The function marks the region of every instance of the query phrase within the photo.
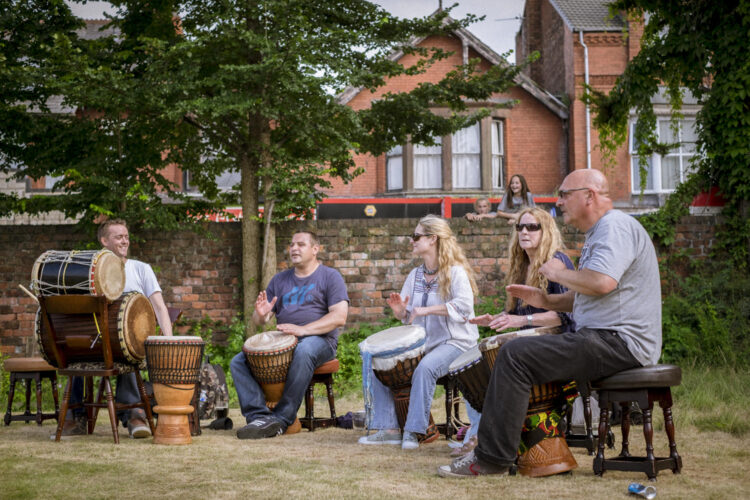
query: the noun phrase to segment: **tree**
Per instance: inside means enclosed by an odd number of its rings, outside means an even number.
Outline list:
[[[699,153],[694,162],[695,173],[670,197],[662,211],[670,223],[686,212],[691,199],[699,190],[717,186],[726,202],[723,212],[728,222],[719,235],[721,248],[728,251],[734,262],[741,267],[747,267],[750,250],[750,221],[748,212],[750,196],[750,60],[746,52],[750,42],[750,2],[743,0],[712,2],[693,0],[674,2],[666,0],[617,0],[611,7],[612,11],[626,10],[635,18],[648,14],[639,54],[631,60],[610,94],[592,93],[587,96],[597,113],[594,123],[598,127],[602,144],[605,150],[611,151],[623,144],[627,136],[627,123],[632,109],[636,110],[638,117],[635,140],[642,145],[639,152],[643,158],[655,150],[671,147],[666,144],[658,144],[655,133],[656,121],[651,99],[661,86],[665,86],[671,102],[674,116],[678,116],[685,90],[690,91],[703,107],[696,117]]]
[[[226,201],[216,198],[214,203],[183,195],[161,172],[170,163],[190,161],[189,139],[196,133],[193,127],[154,113],[149,103],[154,97],[152,75],[138,71],[148,56],[134,48],[136,37],[153,31],[158,23],[151,19],[130,31],[118,42],[111,29],[97,40],[82,40],[75,34],[84,24],[73,16],[62,0],[0,1],[0,57],[3,62],[0,89],[0,157],[3,170],[16,165],[15,177],[38,179],[49,175],[57,179],[52,190],[65,195],[20,198],[12,194],[0,197],[0,213],[21,212],[35,214],[58,209],[71,218],[81,217],[79,224],[93,233],[94,222],[102,215],[123,217],[135,226],[177,229],[183,222],[221,208]],[[50,113],[49,102],[60,98],[62,106],[72,111],[65,114]],[[174,28],[168,15],[169,28],[161,31],[175,37]]]
[[[410,93],[388,94],[365,110],[356,111],[337,102],[335,95],[348,86],[375,90],[397,75],[416,75],[448,55],[443,50],[412,47],[413,37],[448,33],[473,21],[473,15],[457,22],[448,17],[449,9],[424,19],[400,20],[369,2],[358,0],[262,0],[244,3],[234,0],[113,0],[118,10],[112,22],[121,34],[107,42],[112,49],[105,54],[77,53],[76,43],[57,41],[55,56],[79,72],[64,75],[73,81],[64,91],[87,99],[96,80],[79,78],[78,74],[98,76],[111,86],[96,93],[108,111],[128,110],[123,122],[144,120],[138,136],[155,138],[141,146],[149,164],[165,152],[184,169],[209,200],[216,196],[215,175],[230,170],[241,173],[244,313],[252,313],[259,286],[262,251],[258,207],[262,193],[267,224],[293,213],[300,214],[311,209],[329,178],[348,180],[359,173],[354,168],[352,152],[379,155],[410,137],[413,142],[432,143],[432,138],[454,132],[489,114],[486,109],[468,113],[465,100],[482,100],[511,86],[519,68],[499,65],[486,72],[477,71],[477,60],[457,69],[435,84],[424,83]],[[388,56],[396,49],[421,56],[419,63],[406,68]],[[446,119],[429,112],[430,106],[448,107],[455,113]],[[123,101],[116,105],[104,98],[115,90]],[[101,109],[93,99],[86,101],[86,109]],[[274,243],[268,225],[266,247]],[[172,19],[171,12],[179,12],[179,19]]]

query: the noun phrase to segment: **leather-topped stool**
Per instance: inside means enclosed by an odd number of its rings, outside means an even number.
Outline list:
[[[57,386],[57,370],[41,358],[10,358],[4,361],[4,370],[10,374],[10,381],[7,410],[4,419],[5,426],[9,425],[13,421],[22,421],[26,422],[35,421],[41,426],[44,419],[57,419],[59,415],[59,406]],[[17,380],[26,380],[25,412],[20,415],[12,415],[12,406]],[[42,383],[43,379],[49,379],[56,409],[54,413],[42,413]],[[31,380],[36,382],[36,413],[32,414],[30,410]]]
[[[305,404],[305,417],[299,419],[302,426],[312,432],[317,428],[331,427],[336,426],[336,418],[335,403],[333,389],[333,374],[339,371],[340,365],[338,359],[333,359],[323,364],[315,369],[312,379],[306,391]],[[326,388],[330,411],[330,418],[318,417],[314,417],[314,388],[316,384],[325,384]]]
[[[622,450],[618,457],[611,459],[604,459],[604,440],[598,442],[598,451],[593,464],[594,473],[600,476],[607,470],[636,471],[644,472],[650,480],[655,480],[659,470],[670,469],[675,473],[679,473],[682,467],[682,462],[676,448],[674,424],[672,414],[672,404],[671,387],[679,385],[681,381],[681,369],[674,365],[656,365],[625,370],[592,383],[592,389],[597,390],[599,395],[600,412],[599,435],[605,435],[609,430],[609,418],[608,409],[611,402],[619,403],[622,408]],[[631,402],[637,402],[643,413],[643,428],[646,445],[646,457],[633,457],[629,452],[630,408]],[[652,413],[654,402],[659,402],[664,414],[664,426],[668,438],[670,453],[669,457],[654,457],[653,438]]]

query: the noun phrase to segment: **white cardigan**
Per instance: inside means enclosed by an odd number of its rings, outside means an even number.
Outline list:
[[[451,283],[449,300],[445,300],[441,297],[438,290],[433,294],[429,294],[427,306],[445,304],[448,312],[448,316],[430,315],[416,318],[412,324],[423,326],[427,333],[426,350],[430,351],[436,346],[446,342],[464,351],[476,345],[479,336],[477,326],[467,321],[474,316],[474,297],[468,276],[462,266],[454,265],[451,269]],[[401,297],[410,296],[405,319],[411,315],[413,307],[422,305],[423,293],[414,291],[418,268],[414,268],[409,274],[401,290]]]

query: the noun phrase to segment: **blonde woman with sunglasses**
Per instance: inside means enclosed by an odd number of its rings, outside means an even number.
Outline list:
[[[510,267],[505,284],[522,284],[545,290],[548,295],[565,293],[568,289],[557,283],[550,281],[539,272],[540,266],[553,259],[558,259],[569,269],[575,269],[572,262],[564,252],[561,234],[552,216],[542,209],[535,207],[522,210],[512,233],[509,247]],[[511,328],[525,328],[562,325],[564,331],[574,331],[574,324],[569,313],[560,313],[534,307],[509,295],[504,312],[494,315],[486,314],[473,319],[473,323],[500,331]]]
[[[374,377],[371,386],[374,413],[371,428],[379,431],[358,441],[365,445],[401,444],[402,449],[417,449],[420,442],[430,442],[437,437],[436,429],[429,429],[429,416],[437,380],[448,373],[449,366],[461,353],[477,344],[478,328],[469,322],[474,316],[474,299],[477,289],[473,271],[447,222],[439,216],[427,215],[420,220],[411,238],[413,254],[422,260],[422,264],[412,270],[406,280],[400,293],[391,293],[387,300],[396,318],[407,324],[421,325],[426,331],[425,354],[413,373],[408,413],[402,437],[400,432],[391,391]]]

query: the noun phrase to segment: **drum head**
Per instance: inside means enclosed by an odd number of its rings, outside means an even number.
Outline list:
[[[481,352],[479,350],[478,346],[473,346],[473,347],[462,353],[450,364],[448,373],[452,375],[461,371],[465,368],[470,366],[482,360]]]
[[[150,336],[154,336],[156,331],[156,317],[149,299],[142,294],[134,292],[125,295],[123,297],[118,316],[118,321],[127,350],[138,361],[144,359],[145,355],[144,341]]]
[[[298,339],[294,335],[288,334],[278,331],[270,331],[257,334],[250,337],[246,340],[243,346],[243,351],[247,353],[253,353],[274,352],[288,349],[296,345]]]
[[[426,337],[426,333],[423,327],[414,325],[405,325],[390,328],[376,333],[366,338],[360,345],[360,350],[376,355],[379,353],[403,349],[407,349]]]
[[[101,250],[94,259],[92,270],[94,277],[94,286],[98,293],[104,295],[108,300],[113,301],[120,297],[123,291],[126,282],[124,263],[119,257],[109,250]]]

